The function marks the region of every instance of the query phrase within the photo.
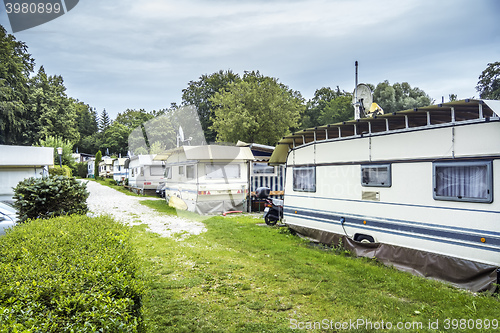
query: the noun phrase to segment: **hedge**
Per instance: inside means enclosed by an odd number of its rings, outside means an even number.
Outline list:
[[[15,227],[0,239],[0,322],[0,332],[145,332],[142,318],[141,309],[144,286],[139,274],[138,258],[129,241],[129,229],[108,217],[91,218],[83,215],[74,215],[42,220],[31,220],[24,224]]]

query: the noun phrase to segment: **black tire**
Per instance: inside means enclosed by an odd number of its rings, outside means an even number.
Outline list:
[[[265,223],[268,225],[272,226],[276,225],[276,224],[278,221],[279,220],[273,217],[267,216],[265,216]]]
[[[373,243],[375,242],[373,237],[368,235],[358,234],[356,234],[354,238],[355,241],[365,243]]]

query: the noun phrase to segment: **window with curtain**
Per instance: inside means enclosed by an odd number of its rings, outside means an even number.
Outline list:
[[[316,192],[316,167],[293,167],[293,190],[303,192]]]
[[[385,164],[383,165],[362,165],[361,170],[362,186],[390,187],[391,187],[391,164]]]
[[[434,199],[441,200],[463,201],[474,202],[482,202],[491,203],[493,198],[492,193],[492,161],[481,161],[479,162],[436,162],[433,164],[434,172]]]
[[[150,168],[150,172],[151,176],[159,176],[164,175],[164,173],[163,166],[151,166]]]
[[[195,175],[195,165],[190,165],[186,166],[186,176],[188,180],[192,180],[196,178]]]
[[[231,179],[240,178],[240,164],[206,164],[205,166],[206,178],[209,179],[226,179],[224,178]]]
[[[172,169],[169,165],[169,167],[166,167],[164,173],[164,177],[167,179],[171,179],[172,177]]]

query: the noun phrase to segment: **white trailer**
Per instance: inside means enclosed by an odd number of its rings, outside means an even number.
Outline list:
[[[48,176],[48,167],[54,165],[54,148],[50,147],[36,147],[20,146],[0,145],[0,201],[12,201],[14,193],[13,189],[18,183],[26,178],[34,177],[35,178],[40,178],[44,176]]]
[[[457,286],[475,290],[494,289],[500,264],[500,199],[494,196],[500,196],[500,101],[467,100],[436,105],[304,130],[282,138],[271,158],[271,163],[287,163],[284,203],[284,218],[287,225],[294,230],[327,243],[340,241],[359,255],[374,256],[386,263],[425,276],[448,281]]]
[[[125,164],[127,160],[127,158],[120,158],[122,157],[113,160],[113,179],[118,183],[122,183],[127,177],[128,179],[128,171],[125,167]]]
[[[161,161],[153,160],[156,155],[136,155],[138,156],[133,156],[125,162],[126,173],[128,174],[128,184],[129,186],[143,190],[156,190],[156,189],[160,182],[163,182],[164,174],[164,167]]]
[[[246,210],[248,191],[248,161],[252,161],[254,157],[248,147],[208,145],[202,146],[182,146],[157,155],[155,159],[165,161],[165,198],[170,204],[174,204],[178,208],[182,208],[201,214],[208,214],[238,210],[242,211]]]

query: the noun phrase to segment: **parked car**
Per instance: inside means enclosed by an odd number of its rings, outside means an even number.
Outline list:
[[[16,225],[18,220],[17,216],[17,212],[15,208],[8,204],[4,202],[0,202],[0,235],[2,235],[6,233],[6,229],[7,229]]]
[[[156,189],[156,195],[160,196],[162,198],[166,197],[165,196],[165,182],[160,182]]]

